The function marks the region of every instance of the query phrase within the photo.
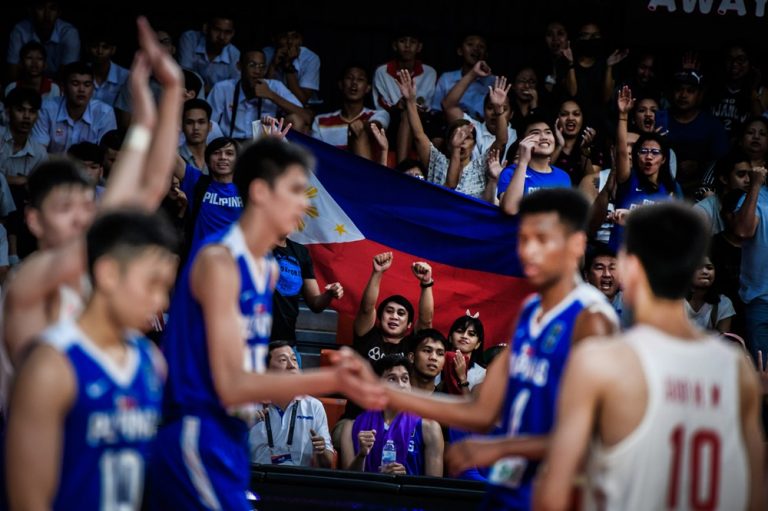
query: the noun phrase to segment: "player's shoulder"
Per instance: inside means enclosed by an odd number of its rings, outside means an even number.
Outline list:
[[[616,334],[614,335],[599,335],[586,338],[575,346],[569,356],[575,363],[588,366],[590,369],[599,370],[605,367],[614,367],[621,366],[625,361],[634,356],[634,353],[630,345],[625,341],[626,337],[625,334]]]

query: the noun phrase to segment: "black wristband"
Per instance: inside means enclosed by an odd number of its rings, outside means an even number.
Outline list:
[[[428,283],[424,283],[422,282],[420,283],[420,287],[423,289],[431,287],[434,285],[434,280],[432,280],[432,281]]]
[[[469,385],[470,385],[468,381],[463,381],[465,382],[459,382],[458,385],[460,387],[469,387]]]

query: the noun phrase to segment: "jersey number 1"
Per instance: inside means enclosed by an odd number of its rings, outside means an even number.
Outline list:
[[[672,432],[670,439],[672,454],[669,484],[667,498],[668,509],[676,509],[678,504],[680,485],[680,479],[683,471],[684,453],[688,456],[690,484],[687,507],[697,511],[706,511],[713,510],[717,507],[720,475],[720,439],[715,431],[707,429],[699,429],[694,431],[686,445],[686,438],[684,426],[678,425]]]
[[[100,461],[102,492],[101,498],[102,504],[100,509],[104,511],[132,511],[138,509],[143,483],[143,460],[139,453],[131,449],[124,449],[117,451],[112,450],[104,452]]]

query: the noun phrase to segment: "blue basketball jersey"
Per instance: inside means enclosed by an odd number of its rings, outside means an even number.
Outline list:
[[[139,510],[141,505],[145,475],[145,462],[156,434],[159,419],[163,385],[158,356],[148,340],[138,335],[126,338],[128,361],[124,367],[119,367],[91,342],[73,321],[63,321],[48,329],[42,337],[68,358],[76,375],[77,385],[77,397],[65,420],[59,485],[53,505],[53,510]]]
[[[553,427],[560,380],[571,346],[573,329],[579,315],[584,309],[596,307],[608,317],[616,320],[615,313],[602,293],[586,283],[580,283],[566,298],[537,321],[541,306],[541,298],[537,295],[527,301],[522,309],[514,336],[510,344],[509,376],[502,415],[501,433],[508,436],[548,435]],[[512,509],[529,509],[531,504],[532,484],[539,463],[520,457],[509,457],[498,461],[491,469],[489,479],[494,500]]]
[[[166,386],[163,410],[164,423],[188,415],[198,415],[202,414],[224,418],[236,429],[244,429],[246,425],[240,417],[245,418],[243,409],[225,411],[215,391],[210,367],[202,308],[192,295],[190,284],[190,274],[194,261],[194,257],[183,270],[172,300],[162,348],[168,363],[168,381]],[[209,243],[221,244],[229,249],[239,270],[240,280],[239,306],[242,323],[244,368],[253,372],[264,372],[266,368],[266,357],[272,322],[272,290],[270,285],[276,266],[270,253],[265,258],[264,271],[259,273],[255,262],[247,247],[239,223],[235,223],[224,233],[209,239]],[[254,406],[245,408],[245,414],[250,415],[258,408]]]
[[[619,184],[617,190],[616,209],[626,209],[631,210],[641,206],[647,205],[670,200],[676,192],[676,190],[668,190],[663,184],[659,184],[658,190],[649,189],[643,186],[638,178],[635,170],[633,169],[629,180],[622,184]],[[613,250],[618,251],[623,240],[624,231],[624,227],[618,224],[614,224],[611,230],[610,236],[608,244]]]
[[[246,497],[249,482],[248,429],[259,406],[249,405],[227,410],[222,404],[213,386],[202,308],[192,295],[190,287],[190,273],[194,260],[194,256],[182,272],[172,299],[163,347],[169,365],[169,374],[164,396],[163,423],[158,432],[158,448],[153,457],[150,509],[163,510],[169,509],[246,511],[251,509]],[[228,231],[208,240],[228,248],[237,265],[240,277],[239,304],[243,344],[243,368],[253,372],[264,372],[272,319],[272,281],[279,271],[271,255],[264,257],[264,272],[257,271],[257,263],[249,252],[239,224],[235,222]]]

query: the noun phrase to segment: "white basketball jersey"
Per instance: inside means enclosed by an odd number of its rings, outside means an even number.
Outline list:
[[[691,342],[675,338],[647,326],[638,326],[626,332],[624,339],[639,357],[648,389],[648,401],[644,417],[636,429],[618,444],[605,448],[598,439],[593,444],[587,469],[589,483],[585,495],[585,508],[603,510],[714,510],[733,511],[746,509],[748,489],[748,464],[740,415],[738,363],[741,354],[723,341],[713,337]]]

